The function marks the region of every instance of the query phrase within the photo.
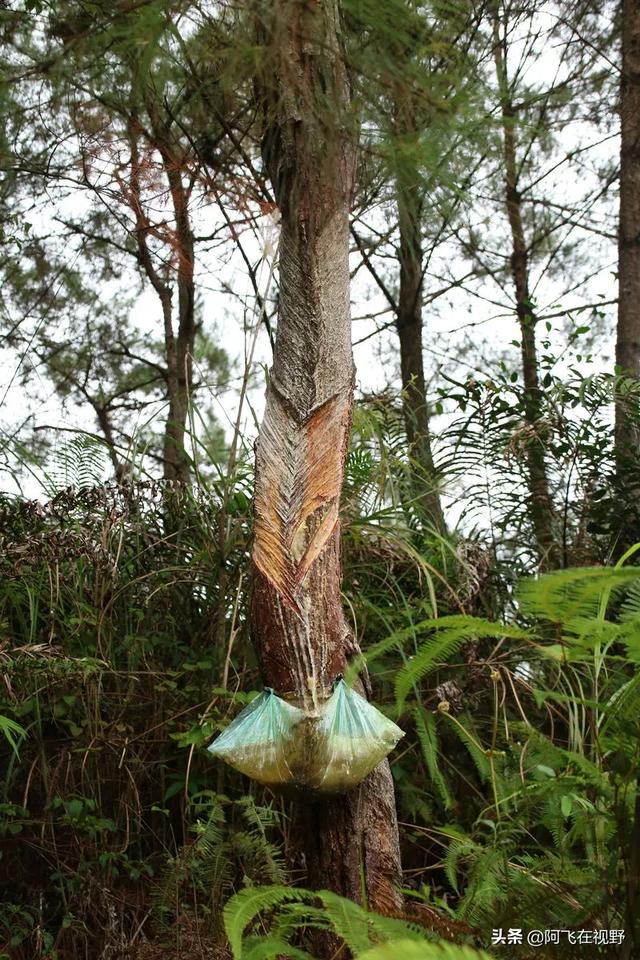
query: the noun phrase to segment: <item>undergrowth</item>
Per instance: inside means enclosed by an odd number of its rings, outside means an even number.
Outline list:
[[[632,549],[616,567],[587,566],[514,582],[502,573],[503,560],[484,540],[436,536],[423,526],[407,500],[406,462],[395,410],[374,405],[358,409],[344,495],[345,604],[368,666],[376,701],[408,734],[392,760],[401,833],[406,910],[399,918],[378,918],[329,894],[306,893],[304,862],[295,856],[296,806],[211,760],[204,748],[261,686],[248,628],[251,472],[240,463],[230,479],[201,480],[193,489],[151,481],[64,488],[45,504],[7,498],[0,505],[0,632],[3,789],[0,801],[0,948],[12,960],[207,958],[309,957],[319,932],[368,960],[422,959],[467,960],[490,948],[492,930],[499,927],[634,930],[638,915],[632,856],[640,831],[637,771],[639,746],[640,576]],[[558,948],[537,948],[536,957],[591,956],[565,939]],[[593,956],[618,957],[617,948],[593,948]],[[523,957],[516,947],[503,945],[499,957]]]

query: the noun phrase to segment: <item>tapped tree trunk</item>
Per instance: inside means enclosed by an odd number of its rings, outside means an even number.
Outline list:
[[[329,698],[334,681],[358,650],[342,609],[339,506],[350,429],[354,375],[352,354],[349,288],[349,207],[355,167],[355,142],[347,127],[348,83],[339,40],[339,18],[336,0],[303,3],[298,0],[277,0],[261,7],[270,74],[262,90],[266,115],[263,155],[282,217],[279,259],[280,300],[274,363],[268,383],[266,407],[257,445],[253,569],[252,632],[267,683],[283,698],[313,711]],[[309,883],[367,903],[374,909],[392,913],[401,909],[401,873],[393,785],[386,760],[359,787],[342,797],[309,803],[302,845]]]
[[[500,34],[499,4],[493,6],[493,54],[500,97],[503,134],[503,152],[505,175],[505,198],[512,243],[511,272],[515,291],[516,309],[520,332],[523,383],[526,456],[529,492],[529,514],[541,567],[545,569],[555,569],[563,566],[563,556],[556,530],[557,518],[549,487],[542,418],[542,394],[540,384],[536,340],[536,318],[531,301],[529,282],[529,259],[522,213],[522,198],[518,188],[518,173],[515,128],[517,117],[508,81],[506,62],[506,42]]]
[[[619,297],[616,348],[616,365],[623,376],[640,380],[640,5],[637,0],[623,0],[621,29],[622,37],[622,63],[620,96],[621,134],[619,241]],[[626,523],[630,514],[635,517],[632,530],[623,538],[626,546],[639,536],[638,507],[637,501],[640,495],[640,422],[630,412],[631,405],[627,390],[619,390],[616,398],[615,413],[615,446],[617,485],[630,509],[624,511]],[[638,406],[636,386],[634,407]]]
[[[444,533],[446,529],[437,483],[436,471],[433,460],[423,359],[422,320],[422,299],[423,283],[421,225],[422,202],[419,183],[403,184],[400,177],[397,186],[397,200],[400,242],[399,258],[400,270],[399,292],[396,315],[396,326],[399,338],[403,395],[403,413],[412,462],[411,469],[415,500],[422,513],[438,533]]]

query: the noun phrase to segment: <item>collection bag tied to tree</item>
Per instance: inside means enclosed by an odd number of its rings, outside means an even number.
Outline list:
[[[209,747],[209,751],[252,779],[269,786],[291,786],[324,793],[342,793],[359,784],[395,746],[404,734],[401,729],[340,678],[335,684],[332,695],[318,713],[309,713],[286,702],[268,688],[249,704]]]

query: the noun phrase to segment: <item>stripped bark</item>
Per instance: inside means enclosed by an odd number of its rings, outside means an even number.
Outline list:
[[[403,412],[412,466],[412,475],[415,502],[438,533],[444,533],[446,529],[437,483],[437,476],[433,459],[423,358],[423,322],[422,318],[423,262],[421,227],[421,217],[423,201],[419,184],[402,182],[400,177],[397,186],[397,200],[400,242],[399,256],[400,274],[399,294],[396,315],[396,326],[399,338],[403,397]]]
[[[342,609],[339,510],[341,489],[350,428],[354,372],[352,355],[349,289],[349,208],[355,165],[355,145],[345,126],[349,92],[339,41],[338,7],[333,0],[305,4],[290,0],[276,0],[262,11],[271,80],[262,90],[266,114],[263,155],[282,217],[279,262],[280,300],[274,363],[267,389],[266,409],[257,446],[253,572],[252,628],[265,679],[280,696],[313,712],[331,695],[332,684],[358,650]],[[363,876],[369,905],[389,913],[401,908],[398,836],[392,781],[386,760],[358,789],[343,797],[309,804],[306,814],[312,821],[301,839],[310,882],[360,900]]]
[[[529,488],[529,513],[538,552],[540,565],[544,569],[554,569],[563,566],[562,552],[556,532],[557,524],[554,505],[550,493],[544,443],[545,426],[542,420],[542,394],[540,386],[536,339],[537,318],[532,307],[529,280],[529,256],[524,227],[521,194],[519,190],[516,137],[517,114],[509,85],[506,64],[506,28],[502,37],[498,3],[492,7],[493,31],[493,54],[500,97],[503,137],[503,153],[505,177],[505,200],[512,242],[511,271],[515,291],[516,309],[520,332],[523,381],[524,417],[527,434],[526,456]]]
[[[636,0],[623,0],[621,28],[622,40],[622,63],[620,101],[621,123],[620,202],[619,227],[619,297],[616,348],[616,364],[624,376],[640,380],[640,6]],[[615,420],[615,439],[617,480],[620,491],[626,493],[630,503],[637,501],[640,492],[639,469],[640,426],[637,416],[630,415],[630,398],[621,391],[616,399]]]

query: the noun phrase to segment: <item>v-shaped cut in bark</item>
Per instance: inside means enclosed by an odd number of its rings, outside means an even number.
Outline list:
[[[343,474],[343,460],[350,415],[349,394],[333,396],[301,423],[272,386],[270,390],[257,453],[257,486],[255,500],[255,527],[253,557],[255,564],[275,587],[286,603],[300,613],[299,589],[311,567],[333,534],[339,519],[339,500]]]

